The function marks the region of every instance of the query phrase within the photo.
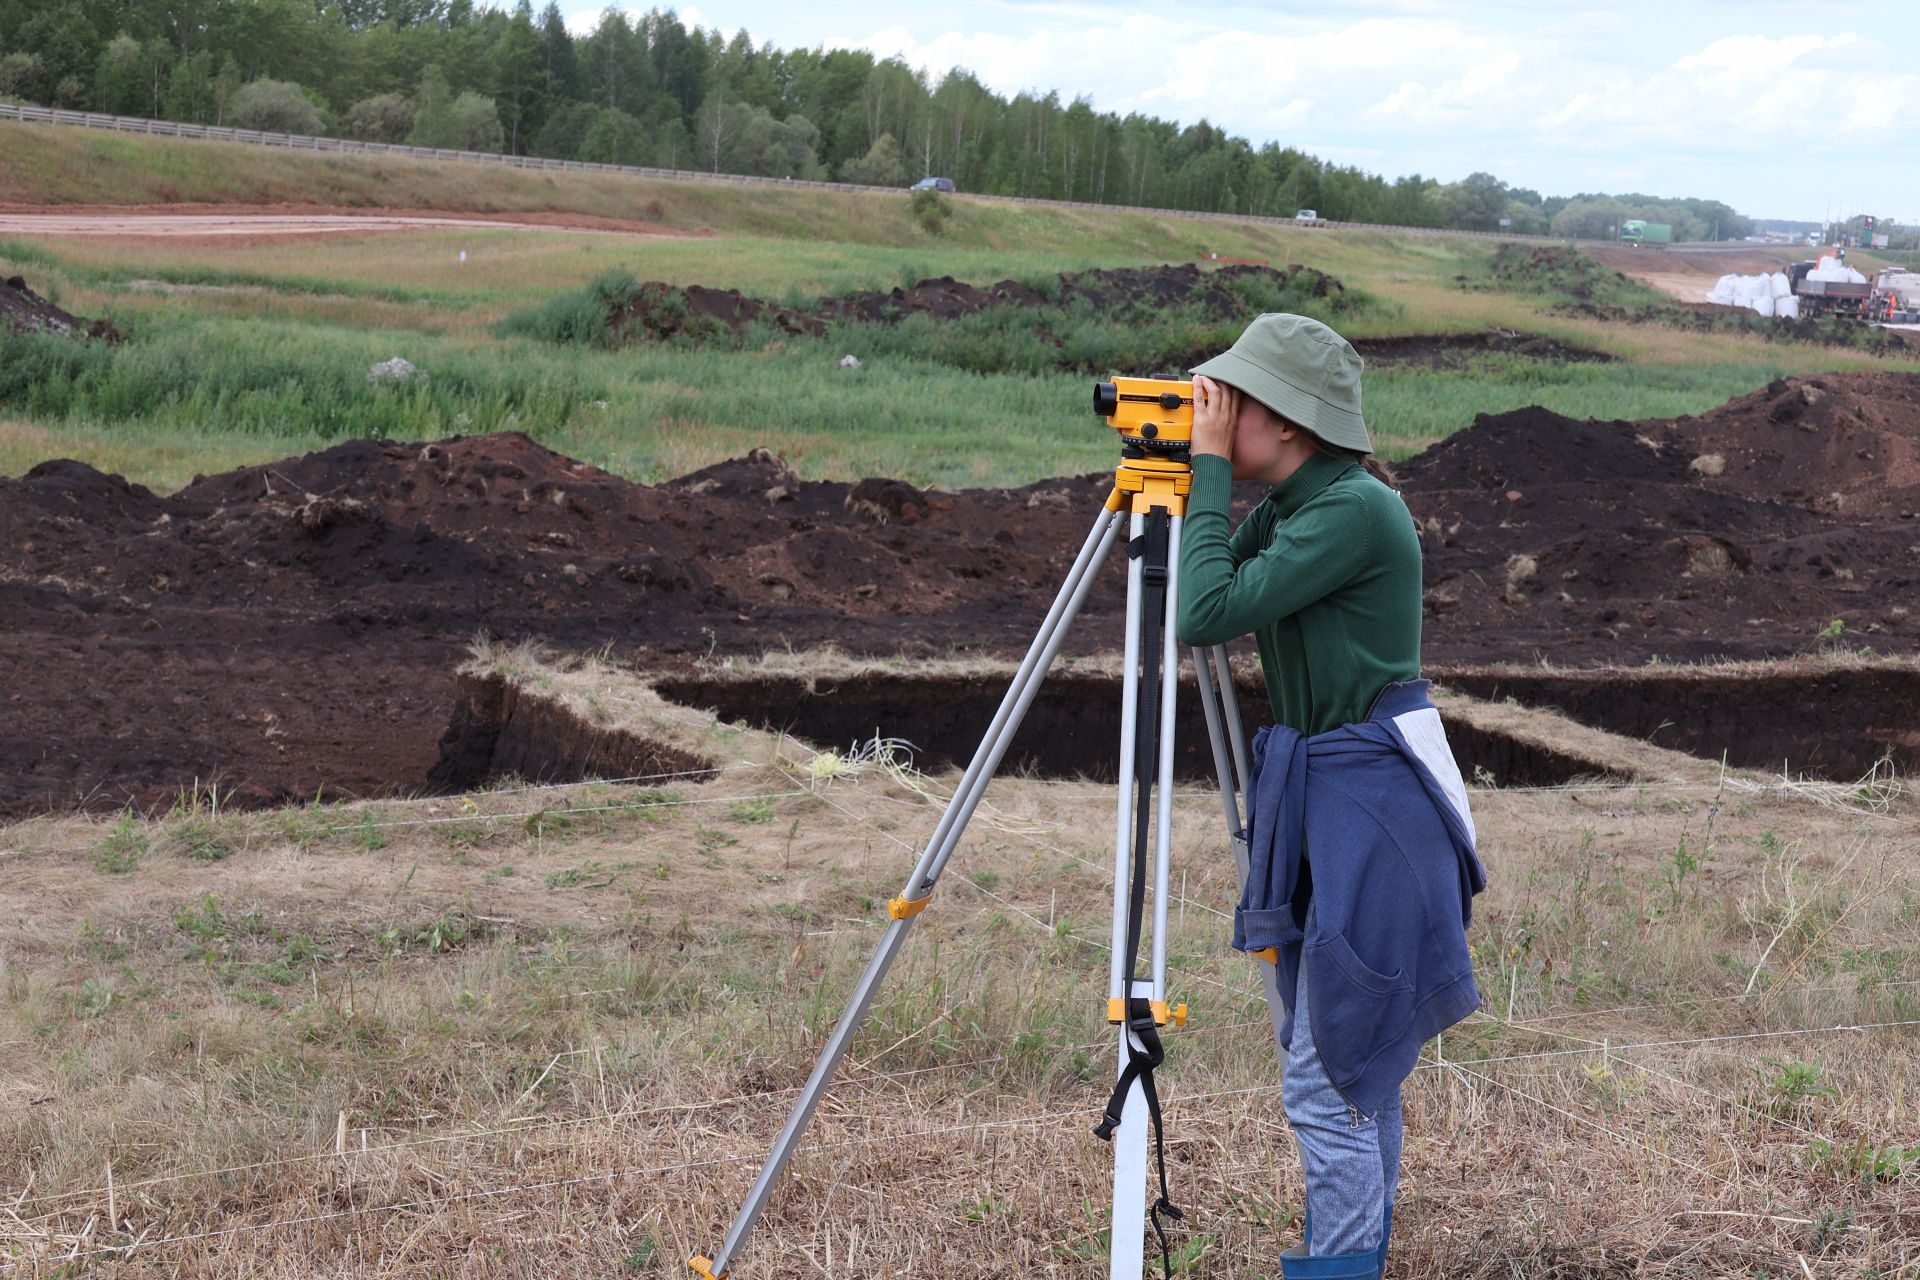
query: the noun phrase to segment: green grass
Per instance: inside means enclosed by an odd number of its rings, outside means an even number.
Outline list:
[[[1372,301],[1329,318],[1352,337],[1513,327],[1612,352],[1616,362],[1566,365],[1492,358],[1459,370],[1377,367],[1366,376],[1366,408],[1386,457],[1402,458],[1490,413],[1536,403],[1573,417],[1638,418],[1700,412],[1778,376],[1838,369],[1920,367],[1858,352],[1564,314],[1555,294],[1461,289],[1455,279],[1487,271],[1485,243],[960,201],[939,238],[920,230],[902,198],[404,164],[0,125],[0,201],[237,200],[506,210],[569,209],[722,233],[668,238],[449,229],[252,245],[199,241],[0,241],[0,266],[80,315],[111,317],[130,337],[119,348],[34,338],[0,340],[0,474],[18,474],[49,457],[73,457],[166,492],[200,475],[367,437],[414,439],[519,428],[553,449],[648,483],[766,446],[807,478],[848,479],[877,473],[940,486],[1009,485],[1112,466],[1113,439],[1087,410],[1088,375],[1038,357],[1004,316],[958,325],[842,326],[820,341],[753,332],[744,350],[558,345],[502,326],[517,311],[593,329],[574,294],[611,271],[638,281],[715,285],[790,304],[947,274],[977,284],[1110,266],[1192,261],[1209,251],[1324,269]],[[1090,323],[1074,333],[1072,367],[1133,371],[1182,347],[1224,346],[1233,327],[1189,325],[1175,316],[1160,327]],[[368,366],[400,355],[428,376],[406,386],[370,386]],[[859,371],[837,367],[846,352],[862,356]]]

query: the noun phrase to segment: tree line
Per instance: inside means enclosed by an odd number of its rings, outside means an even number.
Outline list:
[[[1594,237],[1611,236],[1626,217],[1673,224],[1676,239],[1739,238],[1751,233],[1752,222],[1719,201],[1591,194],[1549,198],[1481,172],[1453,184],[1416,174],[1390,179],[1270,141],[1258,145],[1212,125],[1096,111],[1088,101],[1028,91],[1003,98],[960,69],[936,78],[860,49],[780,49],[684,24],[672,10],[606,10],[590,33],[570,33],[556,3],[487,7],[461,0],[0,0],[0,97],[54,106],[177,121],[622,164],[890,185],[937,173],[965,191],[1201,211],[1287,216],[1304,207],[1336,220]]]

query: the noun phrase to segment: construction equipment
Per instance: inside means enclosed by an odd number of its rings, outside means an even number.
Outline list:
[[[1115,1088],[1095,1133],[1113,1144],[1115,1165],[1109,1235],[1109,1275],[1117,1280],[1141,1280],[1146,1228],[1151,1219],[1169,1276],[1173,1269],[1162,1217],[1181,1217],[1171,1200],[1161,1147],[1158,1197],[1148,1206],[1149,1124],[1158,1143],[1160,1105],[1152,1071],[1164,1060],[1160,1031],[1186,1022],[1186,1005],[1170,1002],[1165,981],[1178,650],[1175,633],[1182,520],[1191,482],[1192,385],[1188,382],[1119,378],[1095,387],[1095,409],[1119,435],[1122,448],[1113,488],[965,772],[899,896],[888,902],[889,924],[716,1254],[691,1258],[688,1266],[705,1280],[727,1277],[896,955],[934,889],[1102,565],[1128,522],[1126,629],[1115,835],[1115,872],[1108,991],[1102,1014],[1116,1030],[1119,1063]],[[1246,828],[1249,755],[1224,646],[1191,652],[1241,884],[1249,872]],[[1285,1014],[1272,957],[1257,962],[1277,1040]],[[1152,901],[1150,961],[1144,977],[1138,965],[1150,880]]]
[[[1794,296],[1799,299],[1799,314],[1804,317],[1832,316],[1843,318],[1869,318],[1871,302],[1875,294],[1874,286],[1863,278],[1852,279],[1858,272],[1845,273],[1849,278],[1832,278],[1843,273],[1833,268],[1822,269],[1822,261],[1808,260],[1790,264],[1784,268]]]
[[[1875,296],[1879,305],[1869,307],[1872,318],[1891,324],[1920,323],[1920,272],[1894,266],[1878,273],[1874,283]]]

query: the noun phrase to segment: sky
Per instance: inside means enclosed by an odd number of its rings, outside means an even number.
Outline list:
[[[854,47],[904,59],[934,77],[961,66],[1003,96],[1027,89],[1086,97],[1100,111],[1137,111],[1190,124],[1203,118],[1258,145],[1270,140],[1395,179],[1413,172],[1451,182],[1479,169],[1546,195],[1599,191],[1716,198],[1751,216],[1816,221],[1862,213],[1920,223],[1920,169],[1901,144],[1920,114],[1920,4],[1899,0],[1782,3],[1777,0],[1623,0],[1611,5],[1498,0],[1358,0],[1151,6],[1118,0],[992,0],[921,6],[863,0],[702,0],[678,7],[683,20],[780,47]],[[603,5],[561,0],[571,27],[589,31]]]

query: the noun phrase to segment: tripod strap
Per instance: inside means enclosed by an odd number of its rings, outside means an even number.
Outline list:
[[[1156,780],[1159,750],[1160,694],[1160,660],[1166,615],[1170,517],[1165,508],[1154,507],[1147,514],[1142,535],[1128,543],[1128,557],[1144,559],[1141,569],[1143,598],[1141,612],[1140,669],[1127,675],[1140,681],[1134,748],[1135,817],[1125,972],[1130,981],[1137,976],[1146,887],[1151,870],[1154,833],[1151,792]]]
[[[1150,1220],[1162,1252],[1164,1275],[1171,1280],[1172,1270],[1170,1247],[1161,1219],[1162,1214],[1176,1221],[1185,1218],[1183,1213],[1171,1200],[1166,1170],[1162,1108],[1153,1071],[1165,1061],[1165,1053],[1150,1000],[1138,997],[1128,1000],[1129,1059],[1118,1078],[1101,1120],[1092,1130],[1102,1141],[1109,1141],[1121,1121],[1125,1103],[1134,1081],[1139,1080],[1153,1130],[1160,1193],[1150,1210]]]
[[[1127,953],[1124,966],[1130,994],[1138,968],[1147,881],[1151,872],[1155,833],[1151,794],[1157,778],[1159,747],[1161,652],[1166,622],[1169,573],[1170,514],[1163,506],[1148,511],[1141,536],[1128,542],[1128,557],[1142,560],[1141,669],[1126,674],[1140,683],[1133,766],[1136,801],[1132,863],[1128,899]],[[1173,1275],[1169,1243],[1161,1220],[1162,1214],[1176,1221],[1185,1216],[1171,1201],[1166,1171],[1162,1111],[1154,1071],[1166,1058],[1151,1000],[1129,995],[1127,1000],[1128,1056],[1094,1135],[1109,1142],[1119,1123],[1133,1083],[1139,1080],[1153,1130],[1160,1192],[1149,1213],[1162,1254],[1167,1280]]]

